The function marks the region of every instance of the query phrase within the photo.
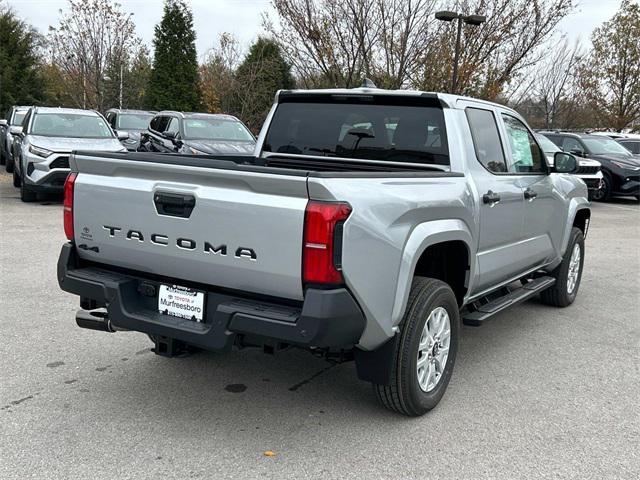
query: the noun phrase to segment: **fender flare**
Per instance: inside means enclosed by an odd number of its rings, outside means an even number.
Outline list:
[[[577,215],[579,211],[584,210],[589,210],[589,215],[591,214],[589,201],[583,197],[575,197],[571,198],[568,211],[567,221],[563,237],[560,255],[562,257],[566,250],[570,236],[571,230],[574,224]]]
[[[394,304],[392,312],[392,326],[397,326],[403,318],[411,287],[413,275],[419,259],[427,248],[436,244],[448,241],[462,241],[467,247],[469,258],[469,279],[473,279],[475,272],[475,247],[472,234],[466,223],[459,219],[441,219],[422,223],[417,225],[410,234],[404,246],[397,282]]]

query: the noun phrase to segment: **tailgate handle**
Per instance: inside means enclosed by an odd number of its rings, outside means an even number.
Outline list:
[[[194,195],[189,195],[181,194],[156,192],[154,195],[154,202],[158,214],[163,215],[185,218],[189,218],[195,206],[196,201]]]

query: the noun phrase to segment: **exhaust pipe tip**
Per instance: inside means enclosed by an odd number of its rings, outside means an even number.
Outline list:
[[[112,333],[116,331],[111,324],[106,311],[95,310],[89,311],[81,309],[76,312],[76,322],[79,327],[87,329],[107,332]]]

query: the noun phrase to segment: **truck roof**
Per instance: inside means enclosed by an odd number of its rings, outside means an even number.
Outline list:
[[[354,88],[316,89],[301,90],[303,89],[289,90],[279,90],[276,95],[277,100],[290,95],[342,95],[369,95],[392,96],[413,97],[430,98],[439,100],[443,108],[450,108],[455,109],[464,108],[457,105],[457,100],[463,100],[471,102],[478,103],[507,110],[517,114],[514,110],[501,104],[466,96],[439,92],[429,92],[417,90],[412,90],[398,89],[394,90],[375,88],[358,87]]]

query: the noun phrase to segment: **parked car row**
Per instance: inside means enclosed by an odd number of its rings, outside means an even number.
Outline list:
[[[606,136],[590,134],[553,131],[542,131],[541,133],[561,149],[572,154],[578,158],[582,169],[582,162],[587,160],[600,162],[603,178],[602,188],[590,194],[594,200],[608,200],[613,196],[633,196],[640,201],[640,155],[635,155],[618,141]]]
[[[8,113],[6,120],[0,120],[0,164],[4,164],[7,172],[13,173],[13,184],[21,189],[21,197],[25,202],[34,200],[38,192],[61,191],[68,169],[68,156],[74,150],[119,152],[117,151],[176,153],[191,155],[247,155],[253,153],[256,143],[255,137],[239,119],[230,115],[169,111],[156,112],[139,110],[109,109],[104,116],[95,111],[46,107],[13,106]],[[535,135],[552,167],[555,151],[570,152],[578,158],[579,168],[575,174],[586,183],[590,200],[607,200],[616,195],[634,196],[640,200],[640,138],[617,136],[615,140],[604,131],[591,134],[554,131],[540,131]]]
[[[20,197],[24,202],[34,201],[39,193],[62,192],[65,180],[69,172],[69,156],[72,151],[144,152],[177,153],[195,155],[206,154],[233,155],[252,154],[255,146],[255,138],[244,124],[233,116],[196,113],[168,112],[154,112],[135,110],[109,109],[104,116],[92,110],[45,107],[14,106],[8,113],[6,120],[0,120],[0,158],[7,171],[13,174],[13,185],[20,190]]]

